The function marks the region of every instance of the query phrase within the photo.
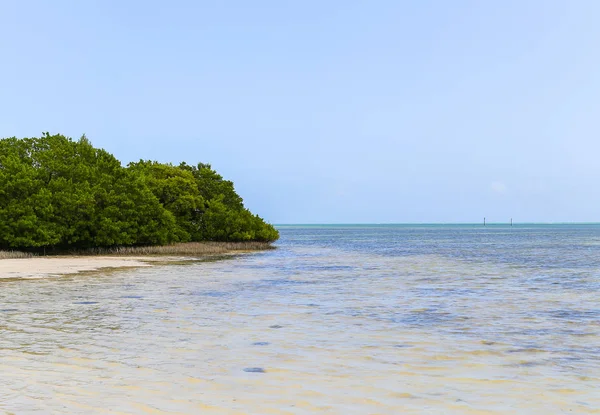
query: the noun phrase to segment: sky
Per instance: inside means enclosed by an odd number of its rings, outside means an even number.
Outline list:
[[[210,163],[222,176],[233,181],[246,206],[272,223],[395,223],[493,222],[600,222],[600,2],[596,0],[414,1],[390,0],[219,1],[183,0],[0,0],[0,137],[32,137],[46,131],[76,138],[85,133],[95,146],[105,148],[125,163],[147,158],[164,162]]]

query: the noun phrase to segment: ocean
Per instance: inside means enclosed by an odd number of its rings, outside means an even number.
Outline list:
[[[509,414],[600,414],[600,225],[520,225],[281,225],[276,250],[190,263],[49,278],[0,281],[0,414]]]

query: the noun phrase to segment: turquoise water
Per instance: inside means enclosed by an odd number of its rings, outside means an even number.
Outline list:
[[[398,225],[338,226],[281,226],[278,250],[238,256],[227,260],[47,279],[5,281],[0,283],[0,413],[78,413],[281,414],[529,414],[600,414],[600,225],[592,225]]]
[[[282,267],[282,275],[296,275],[305,271],[321,271],[326,278],[348,279],[350,285],[354,279],[366,280],[375,285],[381,280],[396,280],[396,289],[377,295],[368,309],[355,309],[351,302],[337,312],[391,322],[401,327],[419,327],[454,336],[458,342],[463,338],[480,338],[512,344],[515,348],[533,348],[551,353],[547,362],[577,374],[600,373],[600,224],[582,225],[497,225],[484,227],[480,225],[349,225],[280,226],[282,238],[278,255],[287,256],[290,261],[289,267]],[[330,250],[357,258],[369,258],[369,265],[331,263],[334,256]],[[296,268],[298,249],[310,249],[317,260]],[[410,268],[386,267],[395,260],[411,262]],[[316,265],[322,257],[326,264]],[[412,311],[416,303],[418,312]]]
[[[416,225],[403,224],[395,225],[279,225],[282,236],[279,246],[334,245],[342,250],[366,253],[384,253],[396,256],[433,254],[473,261],[480,260],[536,266],[561,267],[571,261],[577,262],[578,266],[592,270],[597,269],[600,259],[600,224],[557,224],[553,225],[531,224],[522,224],[511,226],[500,224],[494,224],[484,227],[478,224],[455,225],[444,225],[430,224]]]

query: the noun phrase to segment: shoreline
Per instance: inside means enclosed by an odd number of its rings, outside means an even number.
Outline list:
[[[84,272],[97,271],[103,269],[131,268],[146,267],[152,266],[150,262],[145,262],[136,257],[124,258],[93,256],[88,257],[76,256],[59,256],[53,257],[47,256],[43,257],[35,256],[35,257],[11,259],[4,259],[0,260],[0,280],[7,279],[30,279],[52,277],[56,277]]]
[[[58,255],[36,256],[20,256],[21,253],[13,252],[13,256],[0,257],[0,280],[13,279],[31,279],[64,276],[87,272],[107,271],[120,269],[150,267],[159,265],[180,264],[190,263],[236,255],[275,249],[272,245],[259,243],[208,243],[189,243],[166,246],[107,249],[92,250]]]
[[[150,267],[161,265],[192,263],[216,257],[239,254],[244,252],[232,252],[215,255],[200,257],[149,256],[145,257],[91,256],[53,256],[6,259],[0,259],[0,280],[15,279],[33,279],[55,277],[91,272]]]

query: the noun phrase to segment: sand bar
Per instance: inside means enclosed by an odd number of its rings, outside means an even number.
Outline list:
[[[99,256],[62,256],[58,257],[38,257],[18,259],[0,259],[0,279],[13,278],[38,278],[63,275],[89,271],[95,271],[101,269],[132,267],[145,267],[152,266],[153,262],[164,262],[176,260],[181,258],[165,257],[121,257]]]

